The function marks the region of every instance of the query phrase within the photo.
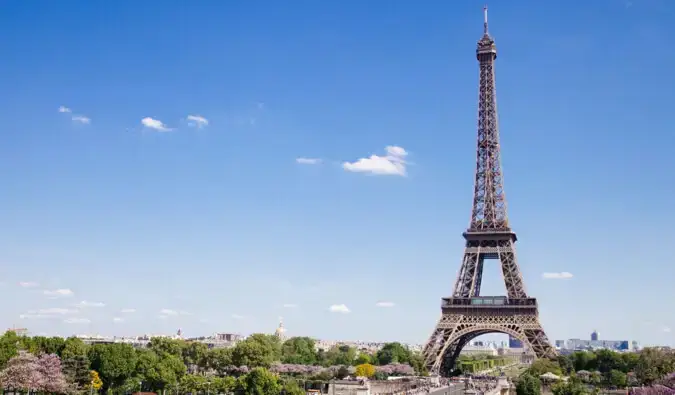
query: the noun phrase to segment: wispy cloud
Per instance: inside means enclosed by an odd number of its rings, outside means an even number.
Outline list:
[[[34,288],[39,286],[40,285],[36,282],[30,281],[25,281],[23,282],[19,282],[18,285],[24,288]]]
[[[30,311],[27,313],[31,314],[52,315],[59,315],[74,314],[78,312],[79,311],[75,309],[59,308],[45,308],[47,309],[42,309],[35,311]]]
[[[385,156],[372,155],[366,158],[361,158],[353,162],[344,162],[342,166],[344,170],[352,172],[366,173],[374,175],[387,175],[406,176],[407,172],[405,159],[408,154],[402,147],[394,146],[388,146],[385,148],[386,154]]]
[[[283,305],[284,308],[297,308],[298,306],[297,304],[289,303]]]
[[[71,117],[72,121],[84,124],[89,124],[91,123],[91,119],[88,117],[81,115],[74,115]]]
[[[245,317],[245,316],[237,314],[233,314],[232,313],[231,318],[238,320],[244,319]]]
[[[378,307],[383,307],[387,308],[390,307],[394,307],[395,305],[395,303],[394,302],[384,301],[380,301],[376,303],[377,308]]]
[[[177,311],[170,309],[165,309],[167,308],[160,310],[160,315],[169,316],[175,316],[179,314],[178,311]]]
[[[29,319],[27,320],[34,319],[49,319],[54,317],[53,315],[39,314],[34,314],[26,313],[28,314],[23,314],[19,315],[19,318],[22,319]]]
[[[120,312],[124,314],[128,314],[135,313],[136,311],[136,309],[130,308],[124,308],[126,309],[122,309]]]
[[[670,333],[671,332],[671,328],[667,326],[663,326],[662,329],[662,331],[666,333]]]
[[[44,294],[48,296],[55,297],[70,297],[74,295],[73,291],[69,289],[58,289],[54,290],[47,290],[43,291]]]
[[[174,129],[169,128],[162,122],[160,120],[154,119],[150,117],[146,117],[141,120],[142,125],[146,128],[151,129],[162,132],[166,132]]]
[[[105,307],[105,304],[101,302],[96,302],[82,301],[79,303],[75,305],[80,308],[97,307]]]
[[[573,274],[568,272],[546,272],[542,274],[542,278],[547,279],[569,279],[573,278]]]
[[[92,322],[89,319],[85,318],[68,318],[70,319],[65,319],[63,322],[67,324],[88,324]]]
[[[72,112],[70,108],[64,106],[60,106],[58,109],[58,112],[61,113],[70,113]]]
[[[329,307],[329,311],[331,312],[338,313],[344,313],[342,314],[350,313],[350,309],[344,304],[334,304]]]
[[[124,318],[118,317],[114,317],[113,320],[114,323],[120,323],[124,322]]]
[[[319,164],[323,161],[321,159],[317,158],[310,158],[298,157],[300,158],[296,158],[296,163],[306,165],[314,165]]]
[[[198,115],[188,115],[187,117],[188,125],[192,127],[201,128],[205,127],[209,125],[209,121],[205,117]]]

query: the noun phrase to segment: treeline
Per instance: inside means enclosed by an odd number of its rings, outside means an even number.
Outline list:
[[[427,374],[421,356],[398,343],[389,343],[376,353],[369,354],[348,346],[336,346],[326,351],[316,350],[314,340],[306,337],[293,337],[282,343],[277,337],[255,333],[231,348],[208,348],[204,343],[165,338],[152,338],[147,348],[137,348],[123,343],[86,345],[79,338],[37,337],[20,337],[11,331],[0,337],[0,385],[9,390],[29,388],[36,389],[44,381],[63,382],[64,391],[44,388],[44,392],[64,392],[117,389],[127,391],[158,391],[167,390],[185,392],[207,390],[231,393],[277,394],[283,390],[287,394],[304,393],[305,383],[322,382],[359,373],[382,379],[392,375]],[[49,377],[43,366],[43,358],[50,363]]]
[[[517,389],[518,395],[540,395],[542,383],[549,384],[554,395],[565,395],[569,394],[582,395],[591,393],[590,388],[613,388],[620,389],[630,387],[640,387],[637,392],[645,395],[653,393],[675,393],[675,351],[655,348],[646,348],[640,352],[620,353],[609,350],[585,351],[577,351],[569,355],[560,355],[555,361],[547,359],[538,359],[518,378]],[[569,376],[567,381],[542,382],[542,374],[552,373],[558,376]]]

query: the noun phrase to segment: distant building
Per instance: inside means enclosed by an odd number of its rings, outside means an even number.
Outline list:
[[[283,318],[280,317],[280,321],[278,326],[276,330],[275,331],[275,336],[281,340],[282,341],[284,341],[286,338],[286,330],[283,325]]]
[[[564,349],[565,347],[565,341],[563,340],[556,340],[555,343],[555,347],[559,349]]]
[[[599,335],[597,331],[598,330],[594,330],[591,334],[591,341],[598,341],[599,337]]]
[[[523,346],[522,341],[521,341],[518,339],[511,336],[509,336],[509,348],[523,348]]]

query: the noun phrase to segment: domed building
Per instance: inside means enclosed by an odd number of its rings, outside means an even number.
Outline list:
[[[284,318],[280,317],[280,321],[278,326],[276,330],[274,335],[282,341],[284,341],[286,338],[286,330],[283,325],[283,319]]]

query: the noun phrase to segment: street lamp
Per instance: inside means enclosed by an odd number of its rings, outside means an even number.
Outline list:
[[[139,381],[139,393],[142,392],[142,381]]]
[[[210,395],[210,386],[211,384],[209,380],[207,383],[207,395]]]

